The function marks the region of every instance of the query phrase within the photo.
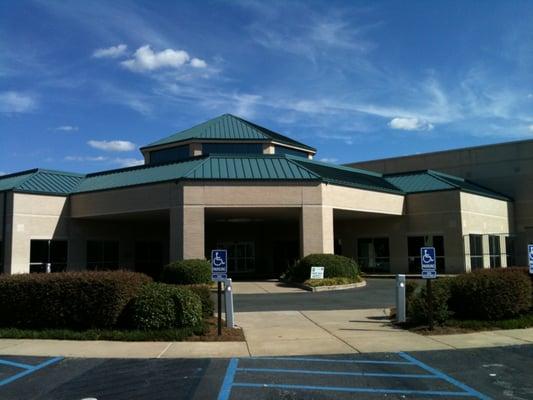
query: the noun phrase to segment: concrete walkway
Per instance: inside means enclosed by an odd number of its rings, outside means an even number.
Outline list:
[[[533,329],[504,330],[464,334],[423,336],[393,327],[386,316],[386,309],[367,309],[363,310],[245,312],[236,314],[236,321],[244,330],[247,342],[132,342],[33,340],[0,339],[0,354],[13,355],[84,357],[105,358],[163,358],[230,357],[294,355],[343,354],[355,353],[442,350],[533,344]]]

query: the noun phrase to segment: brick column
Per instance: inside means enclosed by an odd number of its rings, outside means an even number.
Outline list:
[[[334,248],[333,210],[331,207],[315,206],[303,206],[301,210],[300,227],[300,238],[301,256],[303,257],[309,254],[318,253],[324,253],[333,254]]]
[[[205,259],[205,231],[204,206],[184,206],[175,207],[170,209],[170,235],[169,258],[169,262],[185,259]]]

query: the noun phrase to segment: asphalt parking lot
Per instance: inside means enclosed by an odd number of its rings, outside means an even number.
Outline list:
[[[367,279],[367,286],[362,288],[323,292],[281,293],[271,294],[273,293],[234,294],[234,306],[236,312],[271,311],[283,311],[330,310],[341,310],[360,309],[385,308],[393,306],[395,301],[395,279]]]
[[[479,399],[533,399],[533,383],[530,372],[533,368],[533,345],[484,349],[422,352],[290,357],[269,357],[222,359],[83,359],[0,356],[0,399],[5,400],[80,400],[84,399],[115,400],[215,399],[220,400],[261,399],[381,399],[429,398],[450,399],[464,398]]]

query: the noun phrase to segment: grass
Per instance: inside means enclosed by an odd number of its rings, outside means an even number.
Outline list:
[[[39,330],[31,329],[9,328],[0,328],[0,338],[23,339],[49,339],[72,340],[98,340],[121,341],[181,341],[193,336],[201,336],[207,333],[209,327],[207,323],[204,323],[197,327],[191,327],[153,331],[135,330],[122,330],[116,329],[112,330],[92,329],[82,331],[69,329],[45,329]]]
[[[353,279],[344,277],[339,277],[337,278],[314,279],[307,280],[302,284],[312,287],[329,286],[340,285],[344,285],[356,283],[361,282],[360,278]]]

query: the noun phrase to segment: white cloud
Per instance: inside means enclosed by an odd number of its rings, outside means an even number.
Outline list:
[[[136,146],[134,143],[128,141],[118,140],[114,140],[108,141],[104,140],[100,141],[96,140],[88,140],[88,145],[94,148],[101,150],[115,152],[125,152],[135,150]]]
[[[533,132],[533,124],[528,126],[528,130],[531,132]]]
[[[154,52],[149,44],[136,49],[133,58],[120,62],[125,67],[136,72],[151,71],[164,68],[179,68],[188,63],[195,68],[204,68],[208,65],[205,61],[198,58],[191,59],[190,55],[186,51],[182,50],[166,49],[159,52]]]
[[[62,126],[60,126],[55,128],[55,130],[59,131],[72,132],[77,131],[80,129],[76,126],[66,125]]]
[[[408,118],[396,117],[389,122],[389,126],[393,129],[412,131],[428,131],[433,129],[434,127],[433,125],[425,120],[417,118]]]
[[[86,161],[95,162],[107,161],[109,159],[108,157],[100,156],[93,157],[89,156],[66,156],[65,159],[67,161],[73,161],[82,162]]]
[[[203,68],[207,67],[207,63],[203,60],[198,58],[193,58],[190,63],[192,67],[199,68]]]
[[[116,158],[112,160],[114,164],[115,163],[118,164],[123,167],[129,167],[136,166],[144,164],[144,159],[128,158]]]
[[[36,108],[36,102],[34,98],[30,95],[15,91],[7,91],[5,92],[0,92],[0,112],[9,113],[20,113],[29,112]]]
[[[119,45],[106,48],[102,48],[96,49],[93,53],[93,57],[96,58],[117,58],[125,54],[125,53],[127,49],[127,45],[123,44],[119,44]]]
[[[5,175],[8,173],[1,171],[0,172],[0,176]]]
[[[527,96],[527,98],[532,99],[533,99],[533,93],[529,93]]]
[[[71,156],[73,155],[64,157],[65,161],[80,162],[94,162],[110,164],[115,164],[121,167],[128,167],[140,165],[144,164],[144,159],[128,158],[121,158],[119,157],[113,158],[105,156]]]
[[[321,162],[332,163],[337,163],[339,160],[336,158],[321,158],[320,160]]]

